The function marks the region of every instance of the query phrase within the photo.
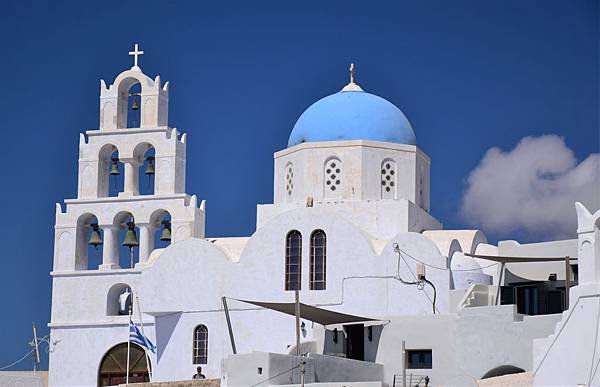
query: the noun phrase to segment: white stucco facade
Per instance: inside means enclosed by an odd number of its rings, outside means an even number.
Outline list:
[[[600,210],[592,213],[580,203],[576,203],[578,223],[578,231],[577,247],[579,271],[579,281],[578,286],[573,287],[570,294],[569,309],[564,311],[552,334],[547,337],[538,339],[534,343],[534,384],[539,386],[556,385],[584,385],[594,386],[600,384],[600,375],[598,366],[600,357],[600,350],[598,346],[600,319]],[[564,356],[570,354],[574,356]]]
[[[398,345],[403,340],[414,349],[434,349],[434,370],[428,370],[435,379],[446,380],[465,374],[478,379],[490,368],[506,364],[532,369],[532,339],[549,335],[559,317],[522,318],[510,306],[473,308],[477,305],[491,305],[497,284],[498,267],[465,254],[499,252],[479,230],[442,230],[442,224],[430,214],[430,158],[416,145],[370,139],[345,139],[298,143],[274,154],[274,203],[257,205],[257,229],[251,236],[235,238],[205,237],[204,203],[185,193],[186,136],[168,125],[168,85],[144,75],[138,66],[121,73],[109,87],[101,81],[99,129],[80,135],[78,198],[65,200],[65,207],[57,203],[52,296],[51,336],[57,343],[50,355],[49,385],[54,386],[98,386],[100,365],[109,350],[127,341],[129,316],[118,314],[118,297],[128,288],[135,295],[134,320],[157,346],[156,354],[150,354],[154,381],[189,379],[196,369],[194,358],[194,330],[202,324],[208,331],[206,359],[200,364],[208,377],[241,380],[228,372],[235,362],[221,299],[226,296],[238,353],[260,352],[283,355],[258,355],[250,362],[276,364],[295,348],[294,317],[242,303],[236,299],[275,302],[293,302],[294,292],[286,290],[288,238],[292,230],[300,234],[299,267],[302,302],[329,310],[390,322],[376,325],[376,342],[365,342],[365,361],[382,365],[364,368],[387,384],[401,370]],[[302,341],[313,349],[314,367],[339,361],[326,356],[342,349],[331,347],[325,328],[305,319]],[[326,237],[326,258],[323,263],[324,290],[311,290],[315,267],[312,235],[319,229]],[[128,226],[139,238],[134,267],[122,267],[120,243]],[[103,233],[102,262],[98,267],[89,267],[87,238],[96,226]],[[140,166],[148,162],[148,150],[152,149],[156,169],[152,194],[140,193]],[[140,119],[137,127],[127,128],[130,88],[140,83]],[[120,162],[124,171],[122,191],[110,197],[110,168]],[[171,233],[170,245],[158,248],[155,241],[167,215]],[[426,277],[435,287],[414,285],[420,265],[425,265]],[[476,343],[483,335],[485,344]]]

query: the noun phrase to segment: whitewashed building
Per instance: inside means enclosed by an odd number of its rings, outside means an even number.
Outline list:
[[[349,326],[322,326],[304,317],[302,327],[303,350],[330,362],[345,357],[361,360],[362,381],[389,384],[406,367],[409,373],[427,374],[434,382],[480,378],[495,367],[509,365],[528,370],[533,369],[533,339],[551,335],[561,315],[523,316],[514,305],[491,306],[498,302],[499,263],[475,258],[466,254],[502,255],[511,249],[525,256],[556,251],[551,245],[488,244],[484,234],[476,230],[446,230],[430,213],[430,159],[416,144],[415,132],[404,114],[390,102],[362,90],[355,82],[352,70],[350,84],[310,106],[295,123],[287,147],[274,153],[274,203],[257,205],[257,230],[249,237],[225,238],[205,237],[205,204],[185,193],[186,165],[186,135],[168,125],[169,83],[145,75],[137,63],[137,45],[134,66],[118,75],[109,87],[101,80],[99,128],[80,135],[78,197],[57,205],[52,297],[51,338],[56,343],[50,355],[49,382],[50,386],[91,386],[123,383],[130,305],[134,321],[157,346],[157,353],[148,353],[154,381],[190,379],[199,364],[208,378],[220,378],[230,386],[256,383],[290,363],[286,354],[295,352],[294,317],[236,300],[291,303],[298,285],[302,302],[322,309],[372,319]],[[524,271],[509,265],[501,282],[506,285],[510,278],[565,280],[561,262],[535,265]],[[130,366],[132,382],[148,378],[145,353],[135,347]],[[242,359],[247,368],[232,366],[242,355],[234,356],[222,298],[227,299],[237,353],[259,353]],[[559,242],[562,255],[577,255],[577,240]],[[269,383],[286,384],[296,380],[292,373]],[[424,267],[430,286],[417,280],[417,271]],[[328,379],[313,370],[312,383]],[[402,359],[401,342],[405,342],[407,353]],[[269,364],[275,354],[284,360]],[[340,378],[354,378],[352,371]]]

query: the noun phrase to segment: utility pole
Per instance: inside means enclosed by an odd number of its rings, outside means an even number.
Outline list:
[[[402,386],[405,387],[406,387],[406,366],[407,362],[406,357],[406,349],[405,340],[402,340],[402,348],[401,346],[402,354]]]
[[[33,331],[33,342],[30,344],[34,347],[33,356],[33,370],[34,374],[37,370],[37,367],[40,362],[39,349],[38,340],[36,330],[35,323],[32,323]]]
[[[569,309],[570,285],[571,287],[571,276],[570,257],[566,255],[565,260],[565,310]]]
[[[304,360],[301,356],[300,345],[300,312],[299,289],[299,283],[295,291],[295,308],[296,330],[296,354],[300,361],[299,367],[300,373],[300,383],[301,387],[304,387],[305,381],[305,369],[304,364],[305,366]]]

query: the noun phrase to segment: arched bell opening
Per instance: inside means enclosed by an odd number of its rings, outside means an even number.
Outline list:
[[[130,76],[129,78],[124,79],[119,83],[118,90],[117,117],[117,128],[137,128],[141,127],[142,107],[142,103],[141,99],[142,95],[142,88],[139,80]]]
[[[107,294],[107,316],[114,316],[129,315],[130,309],[133,314],[132,306],[133,308],[133,292],[131,286],[123,283],[119,283],[112,286],[109,290]]]
[[[136,344],[130,342],[129,359],[129,370],[127,367],[127,356],[128,342],[118,344],[110,349],[101,360],[99,368],[98,381],[98,386],[113,386],[125,384],[127,375],[129,372],[129,383],[141,383],[150,381],[149,370],[151,370],[151,365],[143,348]]]
[[[123,163],[119,160],[119,153],[116,149],[111,155],[108,171],[109,177],[108,188],[108,197],[116,197],[119,193],[124,191],[124,177],[123,175],[124,167]]]
[[[140,195],[152,195],[155,193],[156,171],[155,148],[150,143],[140,143],[134,150],[134,157],[139,164],[138,173],[139,178],[138,181],[139,185],[138,190]]]
[[[172,233],[171,220],[171,216],[169,212],[165,210],[159,210],[154,213],[151,218],[151,224],[153,231],[154,229],[153,235],[154,239],[153,249],[165,248],[170,245],[171,241]]]
[[[115,218],[114,225],[118,227],[119,253],[119,266],[122,268],[133,268],[138,261],[139,263],[139,229],[132,214],[128,212],[120,212]]]
[[[116,196],[124,190],[124,178],[123,174],[124,170],[123,163],[120,161],[118,148],[111,144],[106,144],[99,150],[98,161],[98,197],[103,197]]]
[[[127,128],[137,128],[141,127],[141,85],[138,83],[132,85],[127,94],[128,99],[127,103],[128,107],[127,113]]]
[[[95,215],[88,213],[80,216],[77,222],[76,241],[76,259],[75,266],[76,270],[92,270],[97,269],[102,262],[102,258],[103,252],[102,248],[103,244],[103,234],[102,229],[98,226],[98,221]]]

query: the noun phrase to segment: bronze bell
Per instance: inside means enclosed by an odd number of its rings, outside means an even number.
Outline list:
[[[136,96],[134,94],[131,108],[134,112],[135,111],[139,110],[139,104]]]
[[[170,221],[164,219],[161,223],[163,227],[163,229],[160,238],[161,241],[171,241],[171,225]]]
[[[139,244],[135,230],[135,223],[130,221],[131,222],[127,222],[127,225],[128,229],[126,232],[126,234],[123,242],[122,245],[131,248],[139,246]]]
[[[93,246],[97,249],[98,246],[103,244],[99,230],[99,228],[98,224],[94,223],[90,225],[92,229],[88,244]]]
[[[147,166],[145,172],[146,175],[154,175],[155,173],[155,168],[154,163],[155,157],[153,156],[148,156],[146,159],[147,162]]]
[[[113,176],[117,176],[121,174],[120,173],[118,166],[119,159],[117,158],[112,158],[112,162],[111,167],[109,174]]]

